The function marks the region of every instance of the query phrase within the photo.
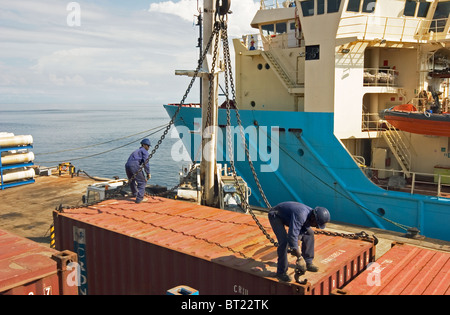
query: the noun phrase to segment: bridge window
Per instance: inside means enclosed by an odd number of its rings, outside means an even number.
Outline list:
[[[404,11],[404,16],[414,17],[415,15],[415,14],[417,3],[415,0],[407,0],[405,4]]]
[[[373,13],[375,9],[376,4],[376,0],[364,0],[363,5],[362,12],[367,13]]]
[[[450,1],[446,2],[439,2],[437,5],[433,19],[437,19],[448,18],[450,11]]]
[[[373,13],[375,9],[376,4],[376,0],[364,0],[362,3],[362,8],[361,5],[361,0],[349,0],[347,8],[347,11],[354,12]]]
[[[281,22],[279,23],[274,24],[270,24],[262,25],[261,27],[264,36],[279,34],[282,34],[287,32],[287,23],[285,22]],[[294,29],[295,27],[295,22],[294,24]]]
[[[265,25],[262,25],[261,28],[263,32],[263,35],[267,36],[268,35],[273,35],[275,32],[274,24],[269,24]]]
[[[415,0],[407,0],[405,4],[404,11],[403,15],[406,16],[411,17],[415,17],[415,16],[419,17],[424,18],[426,17],[430,6],[430,2],[420,2],[418,7],[417,14],[416,16],[416,10],[418,2]]]
[[[302,1],[301,3],[301,7],[303,12],[303,16],[310,16],[314,15],[314,0],[308,0],[306,1]]]
[[[437,5],[433,18],[433,20],[430,26],[430,31],[439,32],[443,32],[450,12],[450,2],[441,2]]]
[[[325,13],[325,0],[317,0],[317,14],[320,15]]]
[[[328,4],[327,11],[329,13],[339,12],[341,1],[342,0],[328,0],[327,6]]]
[[[349,0],[348,2],[347,11],[354,12],[359,12],[360,10],[360,5],[361,1],[359,0]]]
[[[341,1],[341,0],[307,0],[301,2],[301,7],[303,12],[303,16],[313,16],[315,13],[315,3],[317,6],[317,10],[316,14],[321,15],[325,13],[325,12],[330,13],[332,13],[339,12]],[[356,1],[359,3],[360,1],[361,0]],[[358,6],[358,11],[359,9],[359,4]],[[326,2],[326,6],[325,8],[325,4]]]
[[[431,3],[429,2],[421,2],[419,5],[418,14],[417,12],[417,17],[420,17],[425,18],[427,16],[429,8]]]
[[[287,26],[286,22],[281,22],[283,23],[277,23],[276,26],[276,34],[282,34],[287,32]]]

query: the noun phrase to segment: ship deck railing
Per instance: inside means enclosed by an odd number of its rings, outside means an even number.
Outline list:
[[[363,132],[375,131],[380,132],[387,130],[384,120],[381,120],[379,114],[377,113],[369,113],[363,112],[362,117],[362,128],[361,128]]]
[[[260,3],[260,8],[261,10],[268,9],[283,8],[291,6],[295,6],[295,1],[283,0],[261,0]]]
[[[449,198],[450,198],[450,175],[447,175],[435,173],[434,174],[417,172],[410,172],[411,176],[409,179],[402,170],[388,169],[369,167],[360,164],[360,167],[367,177],[376,185],[386,190],[391,190],[407,192],[414,194],[418,194]]]
[[[337,38],[344,38],[357,36],[359,40],[378,40],[382,43],[388,40],[392,41],[409,42],[434,41],[448,38],[450,24],[447,18],[439,19],[410,18],[404,17],[387,17],[371,15],[354,15],[341,18],[340,24],[338,29]]]
[[[364,86],[378,86],[397,87],[397,82],[398,73],[395,69],[381,68],[364,68]]]
[[[264,48],[264,44],[259,33],[253,33],[251,34],[246,34],[242,36],[242,38],[241,42],[249,51],[254,50],[263,50]]]

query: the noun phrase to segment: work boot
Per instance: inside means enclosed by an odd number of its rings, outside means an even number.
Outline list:
[[[319,270],[319,268],[312,263],[310,263],[306,265],[306,267],[307,271],[314,272],[318,272]]]
[[[285,273],[283,274],[278,274],[277,272],[276,277],[277,279],[283,282],[291,282],[292,280],[290,276]]]
[[[136,204],[137,202],[138,204],[143,202],[147,202],[149,200],[146,198],[141,199],[143,200],[136,200]]]

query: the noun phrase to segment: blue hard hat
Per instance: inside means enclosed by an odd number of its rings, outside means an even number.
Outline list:
[[[323,207],[316,207],[313,211],[317,224],[320,229],[324,229],[326,225],[330,220],[330,215],[329,210]]]
[[[151,146],[151,144],[150,140],[146,138],[147,139],[143,139],[141,142],[141,145],[146,145]]]

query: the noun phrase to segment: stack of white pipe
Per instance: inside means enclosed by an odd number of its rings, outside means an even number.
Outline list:
[[[8,165],[24,163],[32,162],[33,161],[35,157],[33,152],[29,152],[27,153],[23,153],[8,155],[1,157],[1,161],[2,165]]]
[[[12,133],[6,132],[0,132],[0,147],[13,147],[20,146],[29,145],[33,143],[33,137],[30,135],[22,135],[16,136]],[[3,173],[2,179],[4,183],[26,179],[35,178],[35,173],[34,169],[26,169],[22,168],[19,170],[10,170]],[[7,155],[1,157],[1,165],[10,165],[26,163],[33,161],[35,157],[33,152],[29,152],[25,153],[11,154],[6,153]]]
[[[0,138],[9,137],[13,137],[14,135],[13,133],[5,132],[0,132]]]
[[[14,172],[8,173],[3,175],[3,182],[5,183],[18,180],[34,178],[35,174],[35,173],[34,169],[29,169],[27,170]]]
[[[30,135],[22,135],[18,136],[8,136],[0,137],[0,147],[8,147],[24,145],[28,145],[33,143],[33,137]]]

